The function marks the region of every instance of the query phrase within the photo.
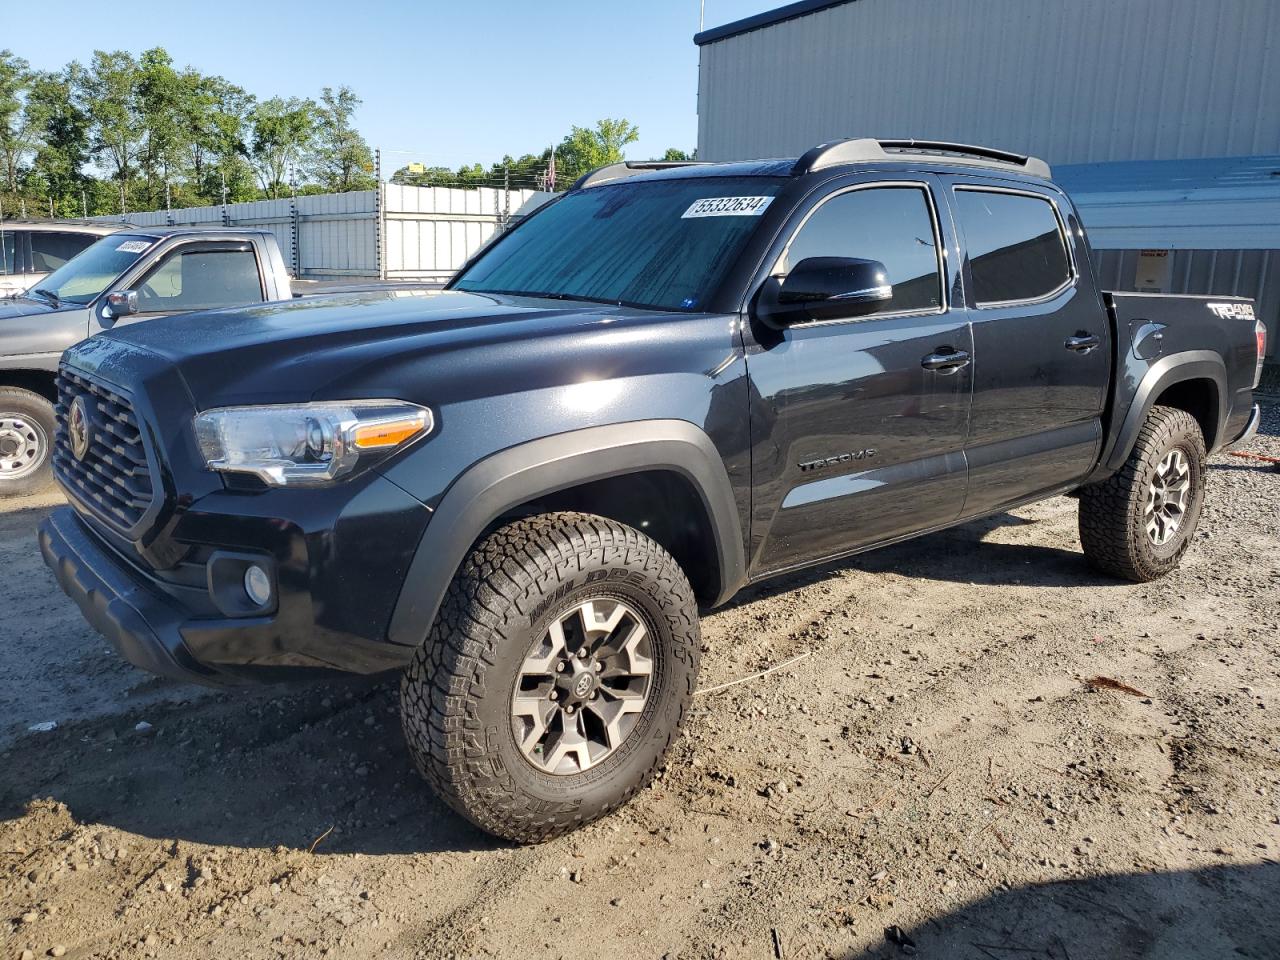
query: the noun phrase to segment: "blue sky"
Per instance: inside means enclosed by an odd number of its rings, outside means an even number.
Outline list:
[[[431,2],[283,2],[268,0],[164,0],[160,3],[134,4],[57,0],[51,3],[8,3],[0,17],[0,44],[45,70],[75,59],[86,61],[95,49],[166,47],[177,63],[224,76],[259,96],[317,96],[321,86],[351,85],[364,100],[357,122],[369,143],[383,150],[384,164],[392,170],[412,159],[453,166],[466,162],[491,163],[507,153],[535,152],[562,138],[572,124],[588,125],[605,116],[623,116],[639,126],[642,139],[627,152],[633,158],[655,157],[671,146],[692,150],[696,140],[697,49],[691,40],[698,27],[699,0],[595,0]],[[706,26],[715,26],[779,6],[785,0],[706,0]]]

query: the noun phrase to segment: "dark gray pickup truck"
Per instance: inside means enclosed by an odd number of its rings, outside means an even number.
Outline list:
[[[852,139],[818,146],[798,159],[702,165],[617,165],[592,173],[478,254],[441,294],[360,294],[165,319],[95,336],[66,351],[60,370],[54,471],[70,502],[41,522],[40,548],[62,587],[128,660],[153,672],[207,683],[261,681],[318,671],[401,671],[403,728],[412,756],[445,800],[485,829],[521,841],[545,839],[597,818],[633,796],[654,774],[692,704],[700,657],[699,609],[725,603],[747,584],[1060,494],[1077,494],[1084,556],[1110,574],[1142,582],[1173,571],[1191,543],[1205,494],[1207,455],[1253,431],[1264,334],[1247,300],[1108,294],[1099,289],[1079,215],[1040,161],[978,147]]]
[[[159,316],[290,298],[291,281],[272,233],[216,227],[172,227],[168,228],[133,228],[102,238],[14,299],[0,300],[0,497],[29,493],[51,483],[49,460],[54,427],[55,375],[59,358],[66,347],[95,334]]]

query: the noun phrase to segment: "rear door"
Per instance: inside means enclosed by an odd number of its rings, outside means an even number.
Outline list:
[[[785,245],[769,272],[780,277],[805,257],[832,256],[882,261],[895,294],[884,310],[864,317],[799,323],[775,330],[754,319],[749,326],[748,367],[752,395],[753,475],[753,575],[778,571],[949,522],[961,511],[965,488],[964,449],[970,388],[970,336],[964,308],[952,306],[952,290],[958,287],[957,257],[943,254],[955,242],[950,222],[934,200],[935,179],[922,174],[886,182],[865,175],[847,179],[799,212],[784,231]]]
[[[1067,486],[1089,474],[1099,450],[1112,347],[1105,309],[1090,278],[1087,254],[1068,202],[1050,184],[1001,186],[957,176],[944,178],[964,250],[964,281],[974,337],[973,394],[966,445],[969,479],[964,516],[978,515]]]

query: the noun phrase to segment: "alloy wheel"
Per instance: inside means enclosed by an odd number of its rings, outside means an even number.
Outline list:
[[[513,735],[526,759],[542,772],[558,775],[578,774],[595,766],[614,753],[631,733],[648,703],[653,685],[654,665],[650,631],[643,617],[624,601],[599,596],[579,603],[553,618],[538,643],[520,665],[512,700],[511,719]]]
[[[1154,545],[1161,546],[1168,542],[1181,530],[1190,498],[1192,481],[1189,461],[1181,450],[1173,449],[1161,460],[1148,487],[1143,519],[1146,534]]]

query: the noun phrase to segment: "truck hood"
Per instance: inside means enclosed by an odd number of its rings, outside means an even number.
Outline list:
[[[258,306],[153,319],[99,335],[69,353],[68,359],[108,373],[118,382],[129,379],[130,355],[141,351],[159,357],[179,370],[197,407],[367,397],[412,399],[423,390],[423,378],[458,380],[472,348],[506,342],[514,350],[567,349],[573,336],[625,326],[627,320],[645,317],[652,323],[655,312],[601,304],[451,291],[383,290],[264,304]],[[485,365],[486,390],[495,391],[493,354]]]
[[[88,335],[88,320],[87,307],[79,304],[69,304],[57,309],[48,304],[26,299],[0,300],[0,356],[31,355],[56,355]]]

